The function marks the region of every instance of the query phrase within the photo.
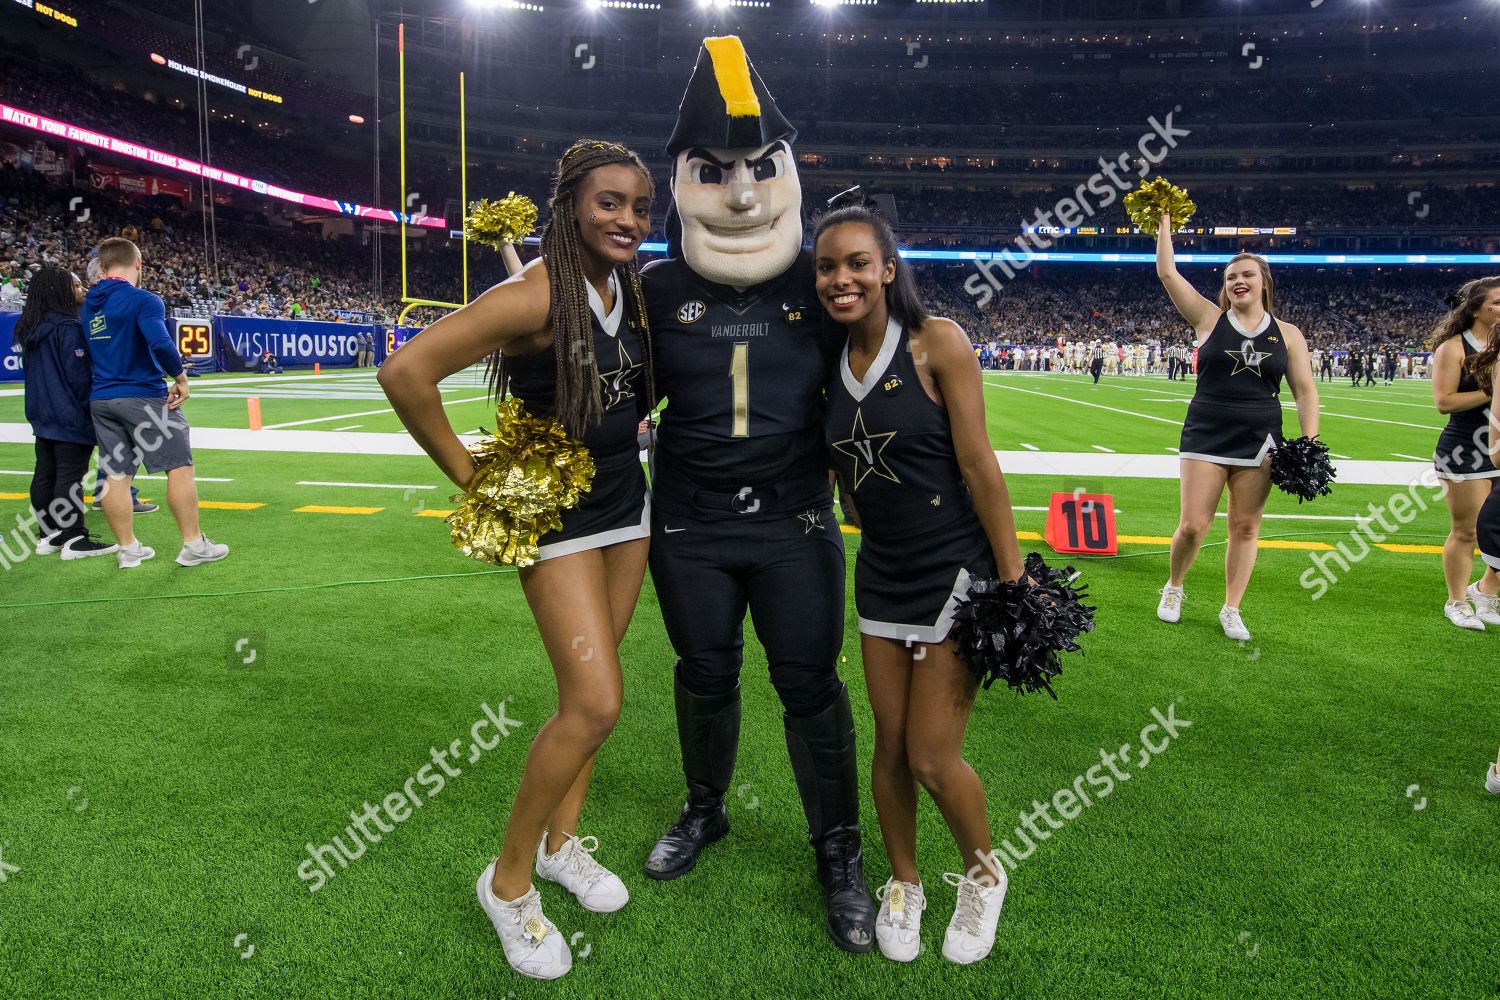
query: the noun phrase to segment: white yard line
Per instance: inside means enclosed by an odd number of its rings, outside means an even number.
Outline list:
[[[1426,458],[1417,456],[1399,453],[1390,453],[1393,457],[1425,462],[1433,461],[1431,457]]]
[[[431,485],[399,484],[352,482],[297,481],[296,485],[302,486],[335,487],[378,488],[412,490],[435,490],[437,486]]]
[[[394,412],[393,408],[388,407],[381,409],[342,414],[320,418],[315,418],[269,425],[264,425],[263,430],[278,430],[357,417],[385,414]],[[451,405],[484,400],[490,398],[487,395],[458,400],[446,400],[444,405]]]
[[[1114,449],[1111,449],[1101,445],[1093,445],[1092,447],[1096,450],[1102,452],[1111,454],[1116,453]]]
[[[1029,451],[1035,452],[1039,452],[1042,450],[1036,446],[1026,443],[1021,443],[1021,447]]]
[[[1369,522],[1371,518],[1359,516],[1314,515],[1292,514],[1280,514],[1264,513],[1263,518],[1292,520],[1323,521]],[[1215,517],[1228,518],[1227,512],[1217,512]]]
[[[193,479],[197,482],[229,483],[235,481],[231,478],[226,478],[199,476],[195,475]],[[140,480],[146,480],[167,481],[168,477],[164,475],[152,475],[140,474],[133,478]]]
[[[353,434],[314,430],[251,431],[243,429],[193,428],[193,444],[196,451],[228,450],[249,452],[359,455],[426,456],[418,444],[408,434],[365,432]],[[999,451],[995,453],[1006,474],[1094,480],[1152,479],[1173,480],[1180,479],[1180,458],[1170,454],[1103,454],[1095,452],[1057,452]],[[1432,468],[1430,460],[1416,461],[1345,461],[1338,464],[1338,480],[1341,485],[1374,485],[1407,487]],[[0,443],[30,444],[34,441],[28,423],[0,423]],[[480,440],[480,436],[470,435],[459,438],[466,446]],[[1117,489],[1124,485],[1108,484]]]
[[[985,383],[986,387],[1024,393],[1067,402],[1117,413],[1139,417],[1143,419],[1165,423],[1178,427],[1182,426],[1182,421],[1137,412],[1085,401],[1070,397],[1021,388],[991,381],[986,378]]]

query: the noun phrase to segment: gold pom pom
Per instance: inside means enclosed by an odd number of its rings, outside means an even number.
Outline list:
[[[459,506],[448,518],[454,544],[462,553],[482,562],[528,566],[537,561],[539,537],[562,527],[561,512],[577,505],[583,492],[590,490],[596,467],[588,451],[555,420],[536,418],[527,413],[519,400],[512,398],[501,403],[497,410],[496,435],[468,448],[476,463],[476,473],[466,492],[450,498]]]
[[[466,238],[498,250],[508,244],[518,244],[535,230],[539,209],[529,198],[512,192],[495,203],[485,198],[470,204],[470,212],[465,221]]]
[[[1184,227],[1198,208],[1184,189],[1174,186],[1163,178],[1158,177],[1140,185],[1138,189],[1125,196],[1124,204],[1132,223],[1144,233],[1153,237],[1157,236],[1162,214],[1169,214],[1175,231]]]

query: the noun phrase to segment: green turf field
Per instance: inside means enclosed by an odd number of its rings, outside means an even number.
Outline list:
[[[574,972],[544,985],[514,975],[473,895],[474,881],[496,851],[529,739],[551,712],[554,684],[513,574],[463,559],[446,540],[447,485],[422,457],[196,449],[206,532],[233,548],[228,561],[188,570],[173,565],[175,531],[165,510],[136,522],[159,558],[125,574],[108,558],[69,563],[32,556],[0,575],[0,997],[1033,997],[1491,997],[1500,992],[1500,885],[1493,856],[1500,802],[1481,787],[1500,740],[1499,635],[1462,633],[1441,618],[1441,502],[1354,566],[1316,603],[1297,580],[1316,555],[1349,536],[1355,517],[1403,487],[1345,485],[1311,506],[1272,496],[1265,548],[1243,610],[1256,639],[1241,646],[1223,638],[1214,615],[1222,599],[1222,531],[1189,578],[1183,623],[1172,627],[1153,617],[1178,501],[1175,480],[1056,473],[1008,476],[1017,508],[1044,508],[1051,493],[1082,487],[1115,495],[1121,555],[1077,560],[1098,606],[1098,629],[1065,667],[1057,700],[983,694],[968,732],[968,756],[985,781],[997,845],[1034,808],[1126,742],[1135,756],[1153,708],[1192,722],[1172,744],[1036,848],[1014,871],[994,953],[976,967],[956,968],[938,954],[954,896],[939,876],[960,866],[937,811],[924,799],[919,840],[929,903],[922,956],[910,966],[838,952],[826,938],[805,830],[759,645],[747,642],[745,722],[728,837],[677,883],[646,880],[640,864],[681,801],[668,648],[649,581],[622,654],[628,684],[621,722],[600,756],[584,826],[634,895],[618,915],[586,914],[557,885],[540,885],[548,914],[574,942]],[[1004,452],[1170,455],[1191,387],[1157,378],[1088,378],[988,374],[991,439]],[[257,391],[266,427],[364,434],[400,429],[369,374],[195,379],[188,419],[202,429],[246,427],[245,392]],[[315,894],[296,876],[308,842],[327,843],[366,802],[378,803],[500,702],[520,726]],[[1334,452],[1359,461],[1429,456],[1440,424],[1425,381],[1386,387],[1325,386],[1323,433]],[[0,525],[24,511],[30,445],[0,444]],[[491,419],[478,379],[466,372],[444,386],[456,428],[469,432]],[[863,753],[873,738],[850,597],[842,672],[852,690]],[[869,795],[864,798],[871,890],[888,876]],[[21,421],[21,398],[0,394],[0,427]],[[1019,509],[1020,530],[1039,534],[1045,514]]]

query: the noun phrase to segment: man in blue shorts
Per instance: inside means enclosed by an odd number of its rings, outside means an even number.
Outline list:
[[[163,302],[157,295],[139,288],[142,256],[134,243],[120,237],[101,242],[97,252],[101,280],[87,292],[80,320],[89,345],[93,373],[90,405],[99,449],[99,475],[108,479],[100,501],[120,548],[117,554],[119,568],[133,568],[156,554],[135,537],[129,483],[141,463],[151,472],[167,474],[167,502],[184,540],[176,562],[186,567],[219,560],[228,555],[228,547],[211,541],[201,534],[188,425],[179,408],[190,394],[181,359],[166,328]],[[169,389],[163,378],[173,380]]]

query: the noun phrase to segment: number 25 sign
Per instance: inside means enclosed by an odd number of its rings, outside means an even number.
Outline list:
[[[1044,534],[1045,540],[1059,554],[1117,555],[1117,544],[1113,497],[1107,494],[1054,493],[1051,497]]]

